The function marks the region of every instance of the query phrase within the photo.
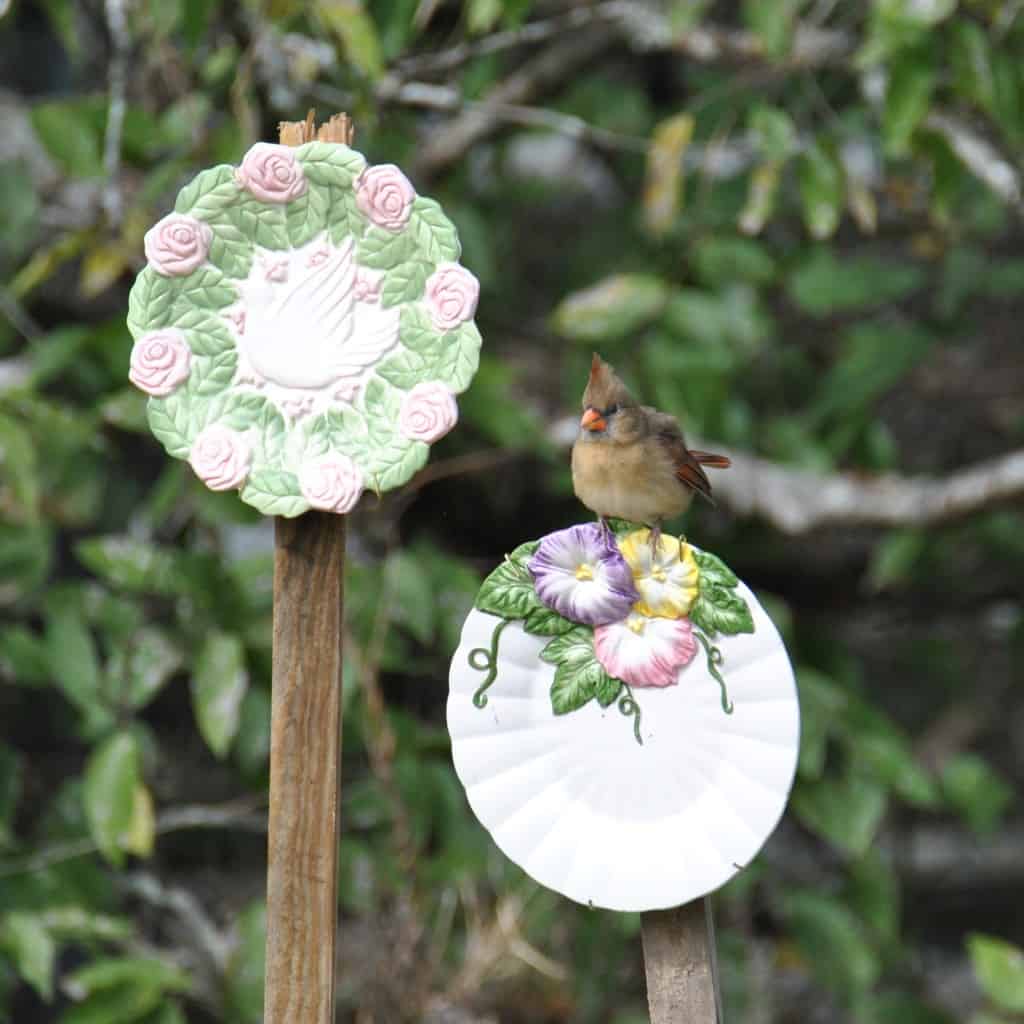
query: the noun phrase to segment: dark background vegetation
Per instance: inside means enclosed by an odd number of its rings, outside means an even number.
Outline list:
[[[592,349],[599,349],[646,399],[681,415],[691,435],[737,456],[735,470],[716,476],[719,505],[696,508],[684,528],[752,584],[784,631],[799,677],[804,725],[799,774],[789,813],[755,864],[715,897],[728,1021],[1011,1024],[1024,1010],[1024,938],[1024,823],[1014,797],[1024,775],[1021,668],[1024,549],[1024,265],[1020,163],[1024,148],[1024,4],[1007,0],[821,0],[532,2],[528,0],[7,0],[0,23],[0,1014],[16,1024],[247,1024],[260,1020],[269,694],[271,527],[232,496],[210,494],[146,432],[142,396],[127,386],[127,293],[142,262],[142,236],[198,169],[238,158],[282,120],[348,109],[369,160],[398,163],[459,225],[466,264],[481,278],[484,355],[459,426],[406,489],[365,503],[351,519],[347,592],[339,1022],[637,1023],[645,1019],[638,916],[587,911],[537,887],[500,855],[470,813],[452,770],[443,719],[447,663],[478,583],[505,550],[582,517],[570,491],[566,444]]]

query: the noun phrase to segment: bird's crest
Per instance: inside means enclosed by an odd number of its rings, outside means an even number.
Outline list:
[[[621,407],[637,406],[636,401],[610,365],[602,360],[595,352],[593,356],[589,380],[583,395],[582,405],[584,409],[588,407],[604,411],[614,405]]]

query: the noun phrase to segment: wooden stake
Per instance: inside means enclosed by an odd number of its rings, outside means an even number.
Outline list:
[[[645,912],[642,916],[643,947],[651,1024],[722,1024],[720,1000],[718,995],[714,932],[709,899],[705,898],[670,910]]]
[[[330,1024],[334,1019],[341,733],[342,625],[345,520],[343,516],[312,511],[292,520],[277,518],[275,526],[275,550],[267,910],[267,949],[264,1024]],[[304,122],[281,123],[280,143],[298,146],[316,137],[312,111]],[[320,129],[322,141],[351,142],[351,121],[339,114]]]

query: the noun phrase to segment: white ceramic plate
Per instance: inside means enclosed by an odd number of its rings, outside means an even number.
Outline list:
[[[467,618],[452,664],[447,714],[455,767],[473,810],[504,853],[540,883],[583,904],[624,911],[639,911],[680,905],[718,888],[745,867],[762,847],[783,813],[795,772],[799,742],[799,711],[792,669],[777,630],[749,589],[741,583],[738,589],[754,615],[755,633],[720,638],[717,643],[725,658],[721,667],[735,711],[724,714],[719,685],[708,672],[703,650],[680,673],[678,685],[658,689],[633,687],[641,712],[641,744],[636,743],[632,719],[620,713],[616,703],[603,709],[594,701],[568,715],[554,716],[549,694],[555,668],[538,657],[549,638],[527,635],[519,621],[510,622],[498,638],[498,674],[481,709],[472,701],[486,674],[469,663],[472,650],[490,648],[497,617],[474,609]]]

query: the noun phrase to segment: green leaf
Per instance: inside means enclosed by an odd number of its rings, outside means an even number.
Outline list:
[[[235,167],[229,164],[221,164],[202,171],[187,185],[182,188],[177,197],[174,210],[178,213],[189,214],[205,220],[216,217],[235,201],[240,192],[234,178]]]
[[[865,856],[852,865],[846,890],[847,900],[851,906],[881,940],[887,943],[897,943],[900,937],[901,898],[900,881],[891,864],[875,850],[869,850]]]
[[[577,292],[562,301],[553,314],[553,325],[558,332],[571,340],[588,343],[612,340],[635,332],[658,317],[664,308],[669,296],[668,285],[658,277],[641,274],[617,274],[603,280],[583,291]]]
[[[403,303],[417,300],[422,296],[425,284],[433,269],[433,264],[414,259],[393,268],[386,274],[381,291],[381,305],[387,308]]]
[[[314,0],[314,8],[318,16],[330,33],[338,38],[348,63],[372,81],[378,79],[383,70],[383,61],[375,24],[371,16],[364,8],[361,0]]]
[[[239,296],[234,286],[222,272],[213,266],[206,264],[185,277],[179,279],[178,294],[175,304],[175,310],[180,310],[179,315],[184,315],[191,307],[213,311],[219,310],[237,301]]]
[[[211,358],[207,357],[196,358],[192,362],[186,389],[187,401],[193,401],[197,398],[214,397],[227,390],[235,376],[238,364],[238,354],[233,348]]]
[[[424,381],[438,381],[445,384],[454,392],[459,393],[468,387],[478,367],[481,342],[479,333],[474,324],[466,322],[453,331],[442,333],[436,331],[425,311],[413,305],[402,309],[400,331],[403,350],[385,361],[377,370],[379,376],[401,390],[407,390]]]
[[[0,480],[0,494],[3,498],[7,515],[15,514],[19,520],[33,520],[36,516],[39,497],[39,475],[36,456],[36,449],[29,431],[15,418],[0,414],[0,466],[4,472]]]
[[[805,151],[800,160],[799,181],[805,225],[814,239],[824,239],[832,236],[838,227],[845,193],[843,170],[837,158],[828,146],[818,139]]]
[[[156,626],[148,625],[135,632],[127,645],[117,648],[113,653],[107,668],[107,674],[118,703],[135,710],[143,709],[155,697],[182,665],[183,657],[181,649],[168,632]]]
[[[74,179],[97,178],[102,176],[104,172],[101,150],[101,138],[76,104],[65,100],[40,103],[33,107],[30,114],[33,127],[41,143],[66,174]]]
[[[265,416],[271,415],[267,411],[268,403],[273,408],[273,404],[263,396],[244,392],[228,392],[211,405],[207,418],[211,422],[216,422],[237,431],[244,431],[262,422]]]
[[[285,212],[280,206],[263,203],[254,198],[244,197],[227,209],[226,214],[245,238],[266,249],[277,251],[289,248],[288,232]]]
[[[773,60],[780,60],[790,51],[795,18],[800,5],[799,0],[744,0],[743,7],[744,19],[747,25],[760,41],[766,56]]]
[[[755,628],[750,610],[743,598],[728,588],[702,579],[699,584],[699,594],[690,612],[690,618],[695,625],[711,637],[720,632],[726,635],[735,635],[741,633],[753,633]]]
[[[188,975],[178,967],[152,957],[125,956],[98,959],[72,973],[66,980],[67,987],[80,999],[88,998],[102,991],[125,986],[131,986],[164,992],[188,992],[192,986]]]
[[[69,607],[56,607],[49,615],[46,627],[46,642],[50,671],[58,686],[72,703],[88,713],[97,711],[102,704],[100,667],[94,639],[79,610]]]
[[[909,153],[911,139],[928,112],[934,87],[936,83],[936,73],[925,53],[910,55],[901,55],[901,59],[892,61],[887,85],[883,118],[883,129],[886,151],[891,157],[903,157]]]
[[[184,395],[171,395],[165,398],[150,398],[147,407],[147,416],[150,428],[155,437],[163,444],[169,455],[178,458],[185,458],[189,456],[198,426],[194,418],[191,404]]]
[[[789,114],[784,109],[763,105],[757,105],[752,108],[748,120],[748,127],[752,140],[763,157],[774,165],[784,161],[796,151],[798,138],[796,128]]]
[[[314,141],[296,148],[296,157],[302,165],[304,173],[309,182],[321,186],[336,187],[342,190],[351,190],[354,181],[366,167],[366,160],[359,152],[341,144],[318,142]]]
[[[785,895],[784,903],[791,930],[808,964],[815,975],[827,988],[847,997],[865,993],[874,985],[881,973],[880,958],[865,935],[860,923],[850,910],[828,894],[798,889]]]
[[[546,606],[529,610],[524,620],[523,627],[527,633],[540,636],[555,636],[564,634],[573,629],[575,624]]]
[[[288,238],[293,248],[297,248],[305,244],[326,229],[330,215],[330,206],[329,189],[309,186],[303,194],[286,205],[286,218]]]
[[[803,824],[829,841],[854,856],[861,856],[867,851],[874,839],[885,813],[887,802],[885,788],[877,782],[852,773],[839,780],[828,779],[798,785],[791,801],[792,810]]]
[[[692,261],[695,272],[706,285],[713,288],[725,287],[737,281],[745,281],[755,285],[765,285],[774,281],[777,271],[776,263],[766,246],[759,242],[746,238],[710,236],[701,240],[693,246]]]
[[[254,253],[253,244],[233,219],[228,214],[224,213],[209,221],[213,230],[209,250],[209,260],[229,278],[246,279],[250,272]]]
[[[816,397],[811,406],[811,415],[819,420],[826,417],[847,416],[854,411],[868,407],[892,387],[930,351],[934,343],[934,336],[910,324],[889,323],[880,321],[857,324],[845,331],[839,359],[819,382]]]
[[[417,248],[416,257],[433,263],[458,261],[461,251],[455,227],[443,212],[438,201],[420,196],[414,200],[407,230],[415,240]]]
[[[243,644],[237,636],[217,631],[210,631],[199,652],[194,669],[192,690],[194,711],[200,732],[215,755],[222,759],[227,753],[238,730],[240,707],[249,683]]]
[[[241,492],[241,499],[267,515],[279,515],[287,517],[294,517],[308,510],[310,505],[302,495],[296,475],[285,471],[273,469],[261,469],[252,473],[247,480]]]
[[[5,846],[12,841],[14,819],[22,795],[23,783],[23,772],[22,757],[4,743],[0,743],[0,847]]]
[[[357,262],[361,265],[374,269],[389,270],[407,262],[425,255],[417,251],[415,238],[408,228],[398,232],[394,232],[377,226],[371,226],[359,241],[357,251]]]
[[[1018,947],[996,937],[973,932],[967,939],[967,950],[978,981],[985,994],[999,1009],[1014,1013],[1024,1013],[1024,952]]]
[[[236,927],[236,944],[228,963],[224,981],[226,1002],[231,1011],[230,1019],[241,1024],[260,1024],[264,1019],[264,989],[266,930],[266,908],[262,902],[255,902],[247,907],[238,917]]]
[[[572,630],[552,639],[540,653],[542,659],[556,666],[556,672],[551,691],[552,709],[557,716],[579,709],[600,693],[604,707],[616,698],[622,685],[609,676],[597,660],[594,650],[592,629],[576,625]]]
[[[124,536],[113,535],[86,538],[75,545],[75,554],[84,565],[114,588],[134,592],[167,592],[175,570],[175,560],[170,550]]]
[[[57,944],[38,913],[11,911],[0,918],[0,948],[11,958],[19,975],[30,984],[45,1002],[51,1002],[54,994],[54,972],[57,950]]]
[[[947,801],[968,823],[978,833],[991,833],[998,828],[1014,800],[1015,791],[999,773],[983,758],[974,754],[960,754],[951,759],[944,767],[941,778],[942,791]]]
[[[873,258],[854,258],[838,259],[830,247],[816,246],[804,261],[799,264],[788,283],[789,296],[801,310],[815,317],[828,317],[843,313],[871,309],[892,304],[910,296],[925,284],[925,275],[918,266]]]
[[[548,611],[537,596],[533,577],[522,562],[510,558],[499,565],[483,582],[476,600],[476,607],[481,611],[500,616],[507,619],[524,619],[531,611]]]
[[[699,570],[699,579],[702,584],[712,585],[727,588],[735,588],[738,584],[738,579],[722,560],[715,555],[695,548],[691,548]]]
[[[969,19],[958,19],[949,26],[950,46],[951,83],[956,91],[990,115],[994,115],[996,108],[996,84],[993,69],[993,55],[988,36],[979,23]]]
[[[121,837],[130,830],[133,822],[135,791],[139,781],[138,752],[135,739],[131,733],[123,731],[113,734],[93,752],[86,765],[83,795],[85,812],[91,834],[102,854],[114,864],[120,865],[123,859]]]
[[[127,322],[133,337],[137,339],[146,332],[168,324],[176,293],[172,285],[172,279],[159,274],[148,265],[139,273],[129,295],[129,309]]]

